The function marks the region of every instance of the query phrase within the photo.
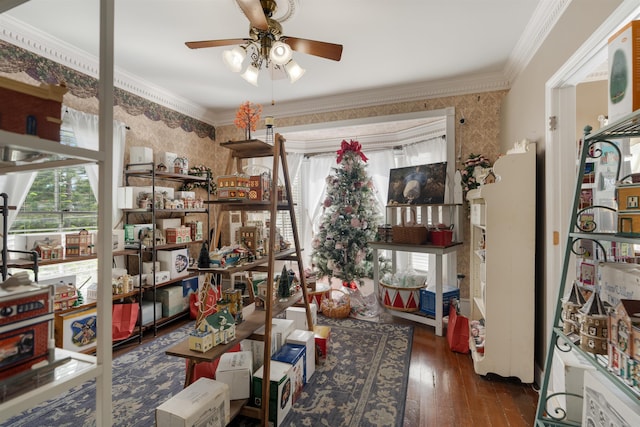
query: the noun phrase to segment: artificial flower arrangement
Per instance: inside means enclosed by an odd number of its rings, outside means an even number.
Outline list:
[[[254,104],[249,101],[245,101],[240,106],[235,116],[234,124],[240,129],[245,130],[245,138],[249,141],[251,138],[251,132],[256,130],[256,127],[262,112],[262,106],[259,104]]]
[[[490,169],[492,166],[489,160],[481,154],[475,154],[471,153],[468,158],[463,164],[463,169],[460,170],[462,181],[462,188],[465,198],[468,191],[479,187],[482,183],[479,177],[484,171]]]
[[[188,174],[196,176],[208,176],[209,180],[208,186],[207,181],[203,181],[185,182],[180,188],[181,191],[190,191],[196,188],[209,189],[210,194],[217,194],[217,185],[211,169],[209,167],[202,165],[196,165],[189,168]]]

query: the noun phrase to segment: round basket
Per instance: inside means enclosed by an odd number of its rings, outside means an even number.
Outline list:
[[[351,309],[350,297],[348,293],[340,289],[332,289],[332,292],[339,292],[343,294],[338,299],[334,299],[332,296],[322,299],[321,304],[321,308],[322,314],[328,317],[333,318],[345,318],[349,316]]]

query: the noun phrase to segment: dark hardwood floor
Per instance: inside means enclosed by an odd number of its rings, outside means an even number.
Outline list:
[[[405,427],[445,427],[452,426],[463,427],[534,426],[534,421],[538,395],[532,384],[521,384],[518,380],[502,378],[494,375],[483,377],[474,373],[471,355],[450,352],[446,338],[435,336],[434,328],[391,317],[389,321],[412,324],[414,331],[404,423]],[[186,320],[176,322],[160,329],[158,334],[162,335],[186,323]],[[114,357],[124,353],[137,345],[137,342],[113,350]],[[146,333],[144,340],[150,340],[154,338],[152,333]]]

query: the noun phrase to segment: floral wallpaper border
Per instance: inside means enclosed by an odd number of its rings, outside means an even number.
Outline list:
[[[39,56],[22,48],[0,40],[0,72],[13,73],[24,72],[34,79],[47,84],[57,84],[64,81],[68,88],[70,93],[80,98],[98,97],[98,81],[94,78],[48,59]],[[129,115],[136,116],[143,114],[151,120],[164,122],[170,128],[180,128],[186,132],[194,132],[201,138],[207,137],[215,141],[216,136],[216,130],[214,126],[177,112],[115,87],[114,92],[114,104],[123,108]]]

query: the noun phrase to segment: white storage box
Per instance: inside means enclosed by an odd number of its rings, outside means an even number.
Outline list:
[[[280,426],[291,408],[293,387],[290,373],[291,375],[292,365],[282,362],[272,361],[270,364],[270,371],[269,416],[269,425],[276,427]],[[253,381],[253,392],[254,394],[253,405],[257,407],[262,407],[262,398],[263,366],[254,374]]]
[[[272,319],[272,324],[271,349],[270,354],[275,354],[286,341],[286,338],[294,331],[294,323],[292,320],[282,319]],[[250,340],[246,339],[241,341],[241,349],[244,351],[252,351],[253,355],[253,368],[254,372],[264,364],[264,341]],[[265,330],[264,326],[263,326],[254,332],[255,334],[264,336]]]
[[[174,162],[178,156],[176,153],[166,152],[160,152],[156,154],[156,165],[163,164],[166,166],[168,172],[173,173],[173,168]]]
[[[306,346],[305,360],[306,368],[306,381],[307,383],[315,372],[316,359],[315,358],[315,333],[312,331],[296,329],[287,337],[286,342],[288,343]]]
[[[182,285],[177,285],[175,286],[167,286],[156,290],[156,301],[162,302],[162,313],[163,317],[167,317],[175,315],[187,309],[187,307],[184,302]]]
[[[160,262],[158,261],[155,262],[155,269],[154,266],[154,262],[148,261],[146,261],[142,263],[143,274],[148,274],[152,273],[156,271],[161,271]]]
[[[304,307],[288,307],[286,310],[286,319],[294,321],[294,329],[310,330],[308,326],[307,321],[306,311]],[[314,303],[310,303],[310,308],[313,325],[317,325],[317,305]]]
[[[252,354],[248,351],[241,351],[239,352],[232,352],[223,354],[220,359],[215,375],[215,379],[228,385],[230,389],[230,399],[233,400],[250,398],[250,393],[252,377]]]
[[[135,146],[130,147],[130,159],[129,163],[133,165],[129,167],[130,170],[150,170],[153,168],[153,164],[149,165],[134,165],[133,164],[146,163],[153,163],[153,149],[149,147]]]
[[[202,426],[213,427],[225,427],[230,421],[230,402],[228,385],[205,377],[199,379],[156,408],[156,427],[198,427]]]
[[[195,199],[195,192],[193,191],[176,191],[175,194],[175,198],[178,199],[187,199],[192,198],[190,199]]]
[[[176,228],[181,226],[182,225],[181,218],[161,218],[156,221],[158,230],[159,229],[164,230],[168,228]]]
[[[162,317],[162,306],[161,302],[143,301],[141,302],[142,314],[142,325],[147,325],[153,323],[154,315],[154,305],[155,307],[155,315],[156,321]]]
[[[164,271],[162,270],[155,273],[155,283],[156,285],[161,284],[170,280],[170,275],[169,271]],[[144,283],[144,284],[149,286],[153,284],[153,275],[154,274],[150,273],[148,274],[144,274],[142,275]]]
[[[159,250],[156,255],[157,259],[160,263],[161,268],[170,272],[170,278],[173,279],[188,275],[188,267],[189,261],[187,248],[181,248],[183,249],[169,250]]]
[[[117,209],[129,209],[138,208],[135,203],[135,200],[133,196],[133,187],[128,186],[124,187],[117,187]]]

